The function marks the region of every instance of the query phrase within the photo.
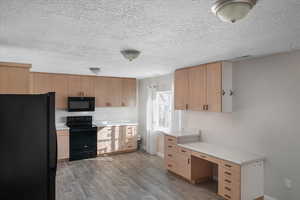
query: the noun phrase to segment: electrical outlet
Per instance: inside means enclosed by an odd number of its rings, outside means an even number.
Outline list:
[[[287,178],[284,180],[284,184],[287,190],[288,188],[288,190],[292,189],[292,180]]]

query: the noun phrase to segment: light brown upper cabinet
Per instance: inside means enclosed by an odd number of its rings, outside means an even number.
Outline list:
[[[191,68],[188,71],[188,83],[189,87],[188,94],[189,92],[188,99],[188,104],[187,109],[192,110],[196,110],[201,111],[205,109],[204,107],[207,103],[206,95],[207,89],[207,78],[206,74],[207,70],[205,65],[203,66]]]
[[[189,74],[189,70],[187,69],[181,69],[176,71],[175,72],[175,88],[174,97],[175,105],[175,109],[179,110],[183,110],[188,109],[189,90],[189,78],[188,80]]]
[[[96,107],[109,107],[132,106],[136,106],[136,79],[125,78],[107,77],[95,77],[94,86],[95,90],[96,103]]]
[[[50,92],[54,92],[54,81],[51,74],[45,73],[32,73],[31,77],[32,79],[32,93],[35,94],[42,94]]]
[[[117,107],[121,106],[121,98],[122,92],[121,94],[122,86],[122,82],[120,78],[106,77],[96,77],[95,80],[95,91],[96,103],[96,107]]]
[[[30,82],[30,75],[29,70],[32,66],[30,64],[10,63],[4,62],[0,62],[0,93],[3,94],[27,94],[31,91],[29,86]]]
[[[94,96],[95,92],[94,91],[94,77],[85,76],[81,76],[75,75],[74,76],[70,75],[68,79],[68,86],[69,90],[68,92],[69,96]]]
[[[208,111],[209,112],[232,112],[232,64],[227,62],[218,62],[188,68],[180,69],[175,72],[175,109],[180,110]]]
[[[206,75],[207,79],[206,92],[207,92],[206,99],[207,100],[206,105],[206,110],[210,112],[221,112],[222,110],[222,64],[220,63],[214,63],[210,64],[206,64]]]
[[[54,74],[50,76],[52,76],[54,81],[54,90],[56,93],[55,97],[56,100],[55,105],[56,103],[56,108],[62,109],[66,109],[67,107],[68,89],[68,75],[60,74]]]
[[[127,78],[123,78],[122,81],[122,94],[121,105],[124,106],[136,106],[136,79]]]

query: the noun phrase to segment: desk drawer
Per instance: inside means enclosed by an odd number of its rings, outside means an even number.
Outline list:
[[[222,196],[227,200],[240,200],[240,185],[238,184],[234,184],[233,187],[227,186],[229,185],[224,184],[223,190],[223,194]]]
[[[166,169],[172,171],[172,172],[177,173],[178,170],[177,169],[176,161],[167,159],[165,161],[165,165]]]
[[[166,134],[165,139],[165,144],[170,145],[177,145],[177,138],[172,136],[167,136]]]
[[[182,156],[190,156],[191,152],[191,151],[182,147],[178,146],[177,149],[178,154]]]
[[[214,157],[198,152],[192,152],[192,156],[194,156],[208,161],[216,164],[219,164],[220,160]]]
[[[224,167],[221,171],[222,174],[220,175],[223,176],[224,183],[226,179],[227,181],[225,182],[230,183],[230,181],[233,182],[240,182],[241,178],[241,176],[240,172],[235,171],[231,171],[225,168]]]
[[[240,165],[238,165],[228,161],[222,160],[221,165],[222,167],[228,171],[234,171],[240,173],[241,170]]]
[[[177,149],[177,145],[169,144],[167,144],[165,148],[166,152],[178,153],[176,152],[178,152]]]

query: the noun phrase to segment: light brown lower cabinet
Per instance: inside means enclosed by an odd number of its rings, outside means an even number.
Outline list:
[[[97,145],[98,155],[126,151],[132,151],[137,149],[137,141],[136,126],[111,126],[109,127],[100,127],[98,128],[98,132],[97,139],[98,137]]]
[[[165,166],[167,170],[172,172],[184,178],[192,183],[198,183],[207,181],[212,179],[213,175],[213,165],[218,166],[218,194],[223,197],[227,200],[240,200],[241,188],[240,184],[241,176],[241,171],[239,166],[230,162],[224,161],[208,155],[201,153],[192,151],[184,148],[177,145],[177,138],[170,136],[165,136]]]
[[[192,150],[184,148],[177,144],[177,138],[172,136],[164,135],[165,149],[165,153],[164,157],[166,169],[180,176],[194,184],[207,181],[212,180],[215,175],[218,177],[218,195],[222,197],[226,200],[259,200],[263,199],[263,172],[264,170],[262,161],[241,165],[224,160],[222,158],[216,157]],[[216,168],[218,169],[214,174],[212,170]]]
[[[69,131],[67,130],[60,130],[62,131],[57,131],[57,140],[58,160],[68,159],[69,157]]]

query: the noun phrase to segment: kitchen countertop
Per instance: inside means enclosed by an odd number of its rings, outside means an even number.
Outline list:
[[[135,126],[139,124],[137,122],[121,121],[117,122],[119,121],[95,121],[92,123],[99,127],[112,126]]]
[[[220,159],[225,160],[241,165],[243,165],[254,162],[264,160],[265,158],[264,156],[248,152],[243,151],[238,149],[224,147],[220,145],[208,143],[201,141],[201,133],[197,134],[194,134],[190,132],[173,132],[171,133],[163,133],[166,135],[176,137],[178,146],[180,146],[193,151],[203,153]]]
[[[194,151],[203,153],[214,157],[232,162],[241,165],[263,160],[266,158],[264,156],[239,150],[231,148],[224,147],[219,145],[202,142],[197,141],[199,142],[186,143],[182,144],[177,144],[180,146]]]
[[[94,124],[98,127],[113,126],[135,126],[139,124],[135,122],[128,122],[122,121],[124,122],[110,121],[94,121],[93,124]],[[69,130],[69,127],[64,123],[56,123],[56,130],[60,131],[61,130]]]
[[[65,123],[56,123],[56,130],[60,131],[61,130],[69,130],[69,129],[68,125],[67,127]]]

